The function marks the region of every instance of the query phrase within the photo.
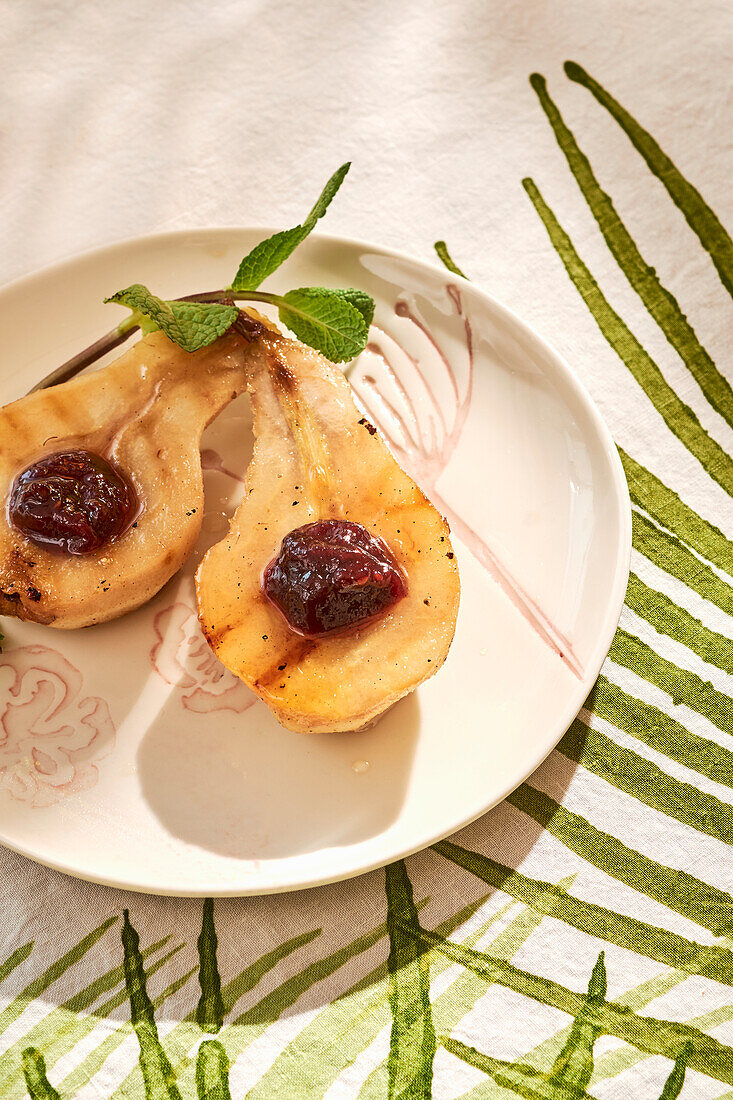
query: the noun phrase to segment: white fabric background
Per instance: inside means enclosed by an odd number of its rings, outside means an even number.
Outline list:
[[[323,229],[363,238],[430,258],[434,239],[443,236],[471,276],[542,331],[577,368],[607,415],[634,387],[576,300],[519,181],[532,174],[604,286],[615,288],[612,304],[637,306],[579,197],[527,79],[532,70],[543,72],[637,240],[651,239],[659,273],[686,309],[696,305],[696,327],[719,364],[728,356],[729,311],[719,310],[715,272],[624,136],[584,90],[564,79],[562,61],[576,59],[614,92],[694,181],[725,225],[733,220],[729,149],[732,113],[733,6],[726,2],[576,0],[513,2],[466,0],[429,4],[413,0],[319,0],[315,3],[254,0],[104,3],[4,0],[0,35],[1,113],[0,212],[3,227],[0,278],[7,280],[82,249],[156,230],[201,225],[296,223],[339,162],[354,160],[349,178]],[[686,393],[706,427],[714,417],[649,320],[649,350],[670,366],[670,380]],[[612,424],[622,446],[637,442],[635,426]],[[682,461],[682,448],[668,438],[669,460]],[[655,454],[637,452],[654,469]]]
[[[473,278],[536,326],[573,364],[607,417],[616,440],[733,537],[731,502],[673,438],[601,336],[569,282],[520,183],[533,176],[606,291],[708,430],[733,452],[733,434],[705,401],[620,275],[580,197],[527,79],[540,70],[636,239],[688,314],[721,370],[730,373],[733,306],[687,226],[620,131],[585,90],[566,81],[561,65],[568,57],[580,62],[646,126],[728,226],[733,225],[733,4],[674,0],[531,0],[527,2],[355,0],[103,3],[5,0],[0,6],[0,281],[7,281],[75,252],[129,236],[178,227],[236,224],[289,225],[299,221],[336,165],[352,158],[352,172],[324,222],[324,230],[368,239],[429,260],[435,238],[445,237],[456,259]],[[147,942],[174,929],[193,945],[200,920],[200,904],[134,897],[76,882],[1,852],[0,947],[31,937],[54,960],[78,929],[129,903]],[[346,885],[286,897],[225,902],[218,908],[224,972],[241,967],[238,953],[255,956],[286,936],[323,924],[314,959],[339,946],[344,926],[354,936],[383,911],[383,876],[378,872]],[[507,805],[465,834],[463,842],[515,863],[526,854],[524,873],[556,882],[582,864],[556,841],[539,831]],[[465,1024],[462,1038],[511,1059],[560,1025],[557,1015],[495,988]],[[583,990],[599,945],[579,936],[558,952],[555,922],[545,921],[520,963]],[[654,832],[653,812],[611,795],[601,782],[577,772],[565,804],[600,822],[624,819],[630,843],[642,845]],[[296,1013],[257,1042],[232,1076],[233,1095],[244,1095],[312,1010],[340,993],[344,981],[335,977],[316,986]],[[575,887],[584,896],[709,943],[699,928],[584,865]],[[482,890],[470,876],[453,874],[429,852],[410,861],[411,876],[434,900],[424,914],[429,928]],[[683,826],[655,837],[655,855],[721,886],[726,885],[726,862]],[[657,1097],[670,1066],[653,1058],[640,1069],[599,1085],[598,1097]],[[612,947],[606,955],[613,978],[609,997],[659,971],[659,965]],[[482,1077],[440,1051],[436,1063],[436,1097],[456,1097]],[[106,1100],[137,1055],[129,1040],[79,1096]],[[383,1045],[346,1073],[328,1096],[350,1098],[385,1052]],[[551,793],[563,789],[571,768],[554,756],[532,782]],[[683,1020],[700,1010],[701,980],[686,983],[673,1006]],[[716,1097],[724,1086],[689,1073],[683,1097]],[[161,1027],[191,1007],[184,992],[165,1004]],[[351,983],[384,956],[384,943],[351,969]],[[53,1073],[57,1081],[82,1057],[72,1052]],[[36,1002],[25,1012],[24,1028],[50,1006]],[[275,973],[279,980],[303,965],[290,958]],[[705,987],[706,1009],[726,1000]]]

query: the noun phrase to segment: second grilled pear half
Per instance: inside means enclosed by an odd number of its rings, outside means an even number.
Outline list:
[[[0,513],[0,613],[60,628],[77,628],[113,619],[149,600],[178,569],[191,552],[201,529],[203,489],[199,442],[204,427],[245,387],[244,359],[249,340],[234,328],[210,345],[190,354],[171,342],[162,332],[151,333],[108,367],[32,394],[0,409],[0,490],[6,502]]]
[[[269,329],[252,344],[247,359],[247,385],[252,403],[255,445],[242,500],[226,537],[207,552],[196,577],[199,618],[206,638],[219,659],[259,695],[285,727],[299,731],[324,732],[362,729],[440,668],[454,636],[461,586],[447,523],[396,462],[374,428],[357,409],[345,375],[318,353]]]

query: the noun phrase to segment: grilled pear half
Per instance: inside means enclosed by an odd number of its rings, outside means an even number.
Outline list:
[[[212,344],[192,354],[181,349],[159,331],[145,337],[109,366],[49,389],[38,391],[0,409],[0,494],[8,501],[15,477],[29,466],[51,454],[83,448],[105,458],[133,485],[138,511],[120,536],[91,553],[73,554],[33,542],[13,524],[7,505],[0,510],[0,613],[68,630],[114,619],[148,601],[180,567],[194,547],[202,523],[203,485],[199,443],[203,428],[245,388],[244,360],[249,339],[233,328]]]
[[[255,444],[242,502],[233,517],[228,535],[206,553],[196,575],[199,617],[206,638],[221,662],[259,695],[284,727],[305,733],[362,729],[441,667],[453,639],[459,603],[460,582],[447,524],[417,486],[397,464],[380,437],[354,404],[350,385],[341,372],[319,354],[268,329],[251,347],[247,368],[247,384],[252,403]],[[283,536],[303,525],[330,518],[357,522],[387,543],[407,579],[407,594],[379,618],[340,634],[309,638],[295,632],[262,590],[263,571],[278,552]]]

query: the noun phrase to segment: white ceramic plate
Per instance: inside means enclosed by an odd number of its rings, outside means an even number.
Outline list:
[[[557,742],[586,698],[610,645],[625,593],[630,551],[630,506],[623,472],[612,441],[594,406],[566,363],[518,318],[479,289],[441,269],[364,243],[313,235],[267,285],[274,290],[309,284],[359,286],[377,300],[372,344],[348,372],[357,393],[402,462],[450,520],[461,572],[462,600],[456,636],[444,668],[367,733],[300,735],[284,731],[260,702],[213,658],[198,632],[193,611],[193,572],[205,549],[221,537],[238,497],[252,444],[248,403],[241,397],[208,429],[204,441],[206,512],[200,543],[191,561],[148,606],[116,622],[72,633],[5,620],[6,647],[0,658],[0,842],[50,866],[94,881],[161,894],[238,895],[297,889],[352,876],[402,857],[454,832],[496,804],[535,769]],[[232,228],[176,232],[108,246],[22,280],[0,291],[0,401],[9,402],[116,322],[119,312],[101,298],[137,280],[170,297],[227,284],[241,258],[268,230]]]

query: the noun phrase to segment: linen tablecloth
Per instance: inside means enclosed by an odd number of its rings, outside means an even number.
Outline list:
[[[296,894],[210,903],[134,895],[77,881],[0,851],[0,1097],[103,1098],[245,1097],[630,1098],[733,1097],[732,706],[733,624],[733,380],[732,9],[728,3],[456,0],[441,4],[352,0],[95,4],[39,0],[1,8],[3,281],[85,248],[163,228],[232,223],[295,224],[332,169],[348,158],[355,167],[328,216],[327,230],[373,240],[430,260],[434,240],[443,238],[465,273],[522,315],[566,356],[599,405],[622,452],[634,509],[632,576],[619,629],[597,686],[558,749],[508,800],[461,834],[405,861],[346,883]]]

